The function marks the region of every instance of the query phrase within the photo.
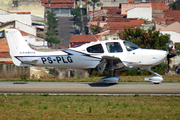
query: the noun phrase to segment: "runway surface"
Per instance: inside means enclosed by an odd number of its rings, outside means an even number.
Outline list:
[[[0,82],[0,93],[41,93],[60,94],[180,94],[180,83],[163,83],[159,84],[145,83],[121,83],[121,82],[116,84],[110,85],[103,83],[96,83],[70,82]]]

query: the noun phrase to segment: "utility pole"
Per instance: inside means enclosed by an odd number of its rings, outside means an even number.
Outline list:
[[[45,46],[46,36],[46,7],[44,5],[44,34],[43,39],[44,37],[43,46]]]
[[[83,20],[82,7],[83,9],[82,1],[80,0],[80,7],[79,5],[80,9],[81,22],[82,26],[81,24],[82,28],[81,29],[82,31],[82,35],[84,35],[84,27]]]

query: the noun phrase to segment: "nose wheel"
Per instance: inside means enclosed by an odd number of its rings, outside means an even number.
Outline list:
[[[145,81],[149,81],[154,83],[155,84],[159,84],[163,81],[163,77],[159,74],[153,71],[149,68],[148,71],[156,75],[156,76],[145,78]]]

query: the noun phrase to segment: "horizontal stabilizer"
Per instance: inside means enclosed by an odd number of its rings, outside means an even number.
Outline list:
[[[26,64],[35,65],[37,63],[38,59],[37,60],[27,61],[22,61],[22,63]]]

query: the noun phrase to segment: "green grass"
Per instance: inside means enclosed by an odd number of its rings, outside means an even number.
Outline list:
[[[96,120],[112,119],[110,120],[119,119],[129,120],[132,119],[137,120],[141,119],[145,120],[149,120],[160,119],[158,120],[167,119],[178,120],[180,117],[180,96],[176,96],[174,95],[170,96],[164,95],[165,96],[147,95],[111,95],[107,96],[103,95],[48,95],[29,95],[23,94],[25,95],[0,95],[0,119],[2,120],[9,119],[13,120],[38,119],[50,119],[48,120],[71,119],[75,120],[84,119],[98,119]]]
[[[99,78],[100,79],[104,77],[93,77],[83,78],[77,77],[79,78],[65,78],[61,79],[53,78],[43,79],[45,78],[37,79],[25,79],[25,80],[18,78],[20,79],[8,78],[1,78],[0,81],[20,81],[31,82],[29,81],[36,82],[99,82]],[[143,79],[146,77],[151,77],[149,76],[120,76],[120,78],[121,78],[119,82],[148,82]],[[164,81],[162,82],[180,82],[179,75],[163,75]]]

